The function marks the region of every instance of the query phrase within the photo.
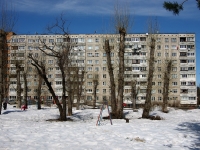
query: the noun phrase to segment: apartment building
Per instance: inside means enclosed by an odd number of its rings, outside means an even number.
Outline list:
[[[172,61],[169,89],[169,98],[168,96],[169,103],[179,103],[182,105],[196,105],[197,101],[196,78],[196,59],[195,34],[191,33],[183,34],[156,34],[156,41],[155,58],[154,73],[152,95],[151,99],[154,101],[162,102],[163,98],[162,95],[164,74],[167,62]],[[104,50],[104,42],[106,38],[110,40],[111,50],[112,48],[111,56],[116,82],[118,75],[118,41],[119,35],[115,34],[78,34],[76,35],[70,35],[70,39],[74,46],[71,54],[73,57],[72,62],[74,65],[79,67],[80,71],[85,69],[85,75],[82,96],[82,103],[87,102],[91,102],[94,98],[93,94],[94,92],[93,84],[94,79],[98,79],[98,85],[96,91],[97,95],[96,99],[98,103],[104,100],[110,101],[110,86],[106,54]],[[32,54],[45,62],[48,73],[47,75],[58,97],[61,98],[62,92],[60,69],[56,63],[56,59],[45,55],[37,48],[42,45],[41,40],[49,46],[53,48],[55,44],[65,42],[65,37],[62,35],[12,35],[8,42],[10,80],[9,91],[9,99],[16,99],[16,79],[14,75],[16,72],[15,61],[19,59],[22,63],[21,68],[22,66],[21,72],[27,70],[28,90],[28,99],[33,100],[37,100],[36,91],[37,93],[38,75],[27,56],[31,53]],[[144,34],[128,34],[125,41],[126,45],[124,57],[125,61],[125,73],[124,96],[124,102],[131,102],[131,81],[136,81],[138,92],[136,99],[136,104],[144,104],[146,97],[149,57],[149,33]],[[42,100],[52,101],[52,97],[44,83],[42,90]],[[23,89],[23,78],[21,78],[21,85]],[[21,95],[23,97],[23,91]]]

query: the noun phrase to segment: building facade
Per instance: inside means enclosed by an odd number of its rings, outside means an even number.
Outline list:
[[[152,94],[151,100],[157,102],[162,102],[163,98],[162,95],[164,74],[166,69],[167,62],[172,61],[171,71],[169,85],[169,95],[168,99],[170,104],[192,105],[196,105],[197,101],[196,78],[196,59],[195,36],[193,33],[189,34],[157,34],[156,37],[155,60],[154,66],[154,72]],[[96,91],[97,95],[96,99],[98,103],[104,100],[110,101],[110,86],[106,54],[104,48],[104,43],[105,39],[109,39],[112,51],[111,56],[112,64],[114,69],[115,79],[117,82],[118,68],[118,39],[119,35],[115,34],[78,34],[76,35],[70,35],[71,42],[74,43],[73,50],[71,53],[72,58],[72,64],[78,66],[80,70],[85,70],[84,84],[82,94],[82,102],[90,102],[94,99],[93,94],[94,96],[94,79],[98,79],[98,85]],[[10,39],[8,39],[8,59],[9,65],[8,69],[10,74],[9,95],[9,99],[16,99],[16,79],[14,75],[16,72],[15,62],[20,59],[21,63],[22,71],[27,71],[28,89],[28,99],[32,100],[37,99],[37,93],[38,75],[27,56],[31,53],[33,55],[38,59],[42,59],[46,63],[46,67],[48,71],[47,75],[59,99],[62,94],[61,75],[56,59],[45,55],[38,49],[44,43],[50,47],[54,48],[57,43],[61,43],[65,41],[65,37],[62,35],[12,35]],[[136,99],[136,104],[144,104],[146,97],[149,57],[149,34],[127,34],[125,41],[126,45],[124,57],[125,61],[125,68],[124,101],[131,102],[131,82],[135,80],[138,92]],[[44,83],[42,90],[42,99],[48,101],[52,101],[52,97]],[[23,77],[20,83],[23,89]],[[23,97],[23,91],[21,95]]]

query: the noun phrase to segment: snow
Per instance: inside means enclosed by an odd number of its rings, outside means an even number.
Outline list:
[[[77,110],[73,109],[73,116],[69,117],[74,121],[58,122],[60,121],[46,121],[50,119],[57,119],[59,113],[57,107],[44,107],[40,110],[37,110],[36,106],[29,106],[28,110],[24,111],[13,107],[12,105],[8,105],[8,109],[2,111],[2,115],[0,115],[0,150],[19,150],[23,149],[32,150],[38,149],[39,150],[91,150],[147,150],[187,150],[189,149],[196,150],[200,149],[200,109],[182,110],[170,108],[170,110],[168,114],[163,113],[157,109],[153,110],[150,114],[162,116],[163,120],[157,120],[139,119],[143,113],[141,108],[138,112],[134,112],[130,109],[124,109],[125,117],[130,119],[128,124],[124,119],[113,119],[112,121],[113,125],[111,125],[110,120],[102,120],[100,126],[96,126],[98,116],[100,112],[100,109],[89,109]],[[107,116],[108,114],[107,110],[103,110],[103,116]]]

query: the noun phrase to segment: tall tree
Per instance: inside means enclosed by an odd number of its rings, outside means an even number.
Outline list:
[[[172,2],[168,1],[170,2],[164,1],[163,6],[166,10],[173,12],[174,15],[178,15],[180,12],[181,11],[183,10],[183,6],[185,2],[190,1],[188,0],[184,0],[180,3],[176,2],[178,1]],[[199,8],[200,10],[200,0],[196,0],[198,10]]]
[[[155,59],[154,52],[155,54],[156,40],[158,28],[157,23],[156,21],[155,24],[151,21],[149,23],[148,35],[149,45],[149,49],[150,53],[149,62],[148,66],[149,66],[148,70],[147,87],[146,98],[144,107],[143,111],[142,118],[149,118],[149,114],[151,107],[151,103],[152,89],[152,85],[154,69],[154,61]]]
[[[119,34],[119,50],[118,54],[119,60],[119,65],[118,82],[118,88],[117,103],[116,118],[121,119],[123,118],[123,102],[124,84],[124,62],[125,44],[125,37],[127,33],[128,28],[130,24],[130,15],[127,8],[126,9],[124,8],[119,7],[119,5],[116,5],[115,10],[115,25],[116,29]]]
[[[1,113],[3,99],[8,99],[8,95],[9,79],[7,67],[8,54],[7,41],[7,37],[9,32],[13,31],[15,25],[17,20],[16,13],[14,10],[14,8],[11,3],[10,1],[0,1],[0,50],[1,48],[0,55],[0,115]]]
[[[98,82],[98,78],[94,78],[93,81],[93,108],[97,107],[96,106],[97,90]],[[95,76],[94,75],[94,77],[95,77]]]
[[[116,102],[116,87],[114,79],[114,75],[113,68],[111,61],[111,48],[109,44],[109,39],[106,39],[105,42],[105,49],[107,60],[108,71],[110,79],[110,83],[111,95],[111,104],[112,112],[112,116],[115,116],[117,107]]]
[[[76,109],[79,110],[80,106],[80,102],[82,94],[82,92],[84,81],[84,75],[85,73],[82,69],[81,74],[79,79],[78,77],[77,90],[77,95],[76,93],[77,97],[77,102]],[[79,74],[78,73],[78,69],[77,72],[78,76]]]
[[[168,60],[166,66],[167,64],[166,69],[164,73],[164,78],[163,93],[163,102],[162,111],[164,112],[168,112],[167,105],[168,107],[168,99],[169,91],[170,77],[172,65],[172,61],[170,60]]]
[[[39,75],[41,76],[48,87],[51,94],[55,102],[58,107],[60,114],[60,120],[63,121],[67,120],[66,115],[66,96],[66,92],[68,92],[68,115],[72,115],[72,101],[73,103],[72,97],[73,91],[72,93],[72,88],[70,74],[70,57],[71,51],[73,47],[70,42],[70,37],[68,33],[68,30],[66,26],[66,21],[63,17],[63,15],[61,15],[60,19],[57,19],[55,24],[51,26],[48,27],[49,32],[53,32],[59,30],[62,32],[62,36],[61,40],[57,43],[55,42],[53,47],[47,45],[44,40],[40,39],[39,39],[43,47],[39,47],[40,51],[42,51],[47,56],[55,58],[61,73],[62,91],[62,106],[60,103],[57,96],[56,96],[55,92],[52,87],[51,84],[46,76],[47,74],[45,66],[43,62],[33,58],[32,54],[28,57],[33,61],[32,65],[36,67],[37,70]]]

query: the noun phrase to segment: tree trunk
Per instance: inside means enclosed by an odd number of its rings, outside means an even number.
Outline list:
[[[121,119],[123,118],[123,100],[124,84],[124,61],[125,45],[125,36],[126,32],[125,28],[120,28],[119,31],[120,35],[119,52],[119,67],[118,84],[118,94],[117,101],[118,99],[117,106],[116,118]]]
[[[149,114],[151,107],[151,97],[152,93],[151,95],[152,87],[153,76],[154,68],[154,61],[155,57],[154,59],[155,43],[156,41],[154,37],[151,37],[150,46],[150,52],[149,67],[148,77],[147,81],[148,83],[147,88],[146,99],[143,112],[142,117],[143,118],[149,118]]]
[[[37,108],[38,110],[41,109],[41,93],[42,81],[43,81],[41,76],[38,77],[38,82],[37,95],[37,100],[38,98],[37,104]]]
[[[20,108],[21,108],[21,89],[20,76],[20,66],[19,61],[17,61],[16,66],[17,80],[17,107]]]
[[[116,88],[114,78],[113,68],[111,62],[111,53],[110,55],[111,51],[110,48],[109,41],[107,38],[105,41],[105,50],[107,58],[108,74],[109,72],[110,81],[111,97],[111,104],[112,112],[112,116],[115,116],[117,108],[116,101],[116,91],[115,93]]]
[[[80,105],[80,101],[82,93],[82,89],[84,76],[84,71],[82,71],[81,77],[81,81],[79,82],[77,82],[81,84],[77,84],[77,104],[76,109],[79,110]],[[78,80],[79,81],[79,77]]]
[[[26,72],[23,73],[24,83],[24,104],[26,107],[27,108],[28,108],[27,95],[27,88],[28,90],[27,83],[27,79]]]
[[[168,107],[168,99],[169,91],[168,93],[169,89],[169,84],[171,69],[172,61],[170,60],[167,64],[167,70],[165,71],[164,78],[163,94],[163,104],[162,111],[166,113],[168,112],[167,105]]]
[[[95,110],[96,104],[96,92],[98,84],[98,80],[96,79],[94,79],[93,82],[94,86],[93,84],[93,92],[94,96],[93,101],[93,107]]]
[[[137,93],[136,95],[137,91],[136,93],[136,87],[137,81],[132,81],[131,84],[131,93],[133,108],[133,110],[136,109],[136,99]]]

